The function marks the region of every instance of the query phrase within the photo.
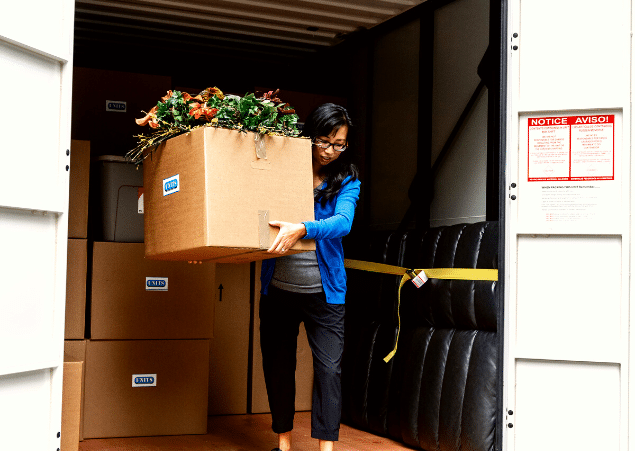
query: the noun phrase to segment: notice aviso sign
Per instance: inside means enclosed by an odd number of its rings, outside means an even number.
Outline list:
[[[528,123],[529,130],[528,137],[528,181],[567,181],[614,180],[614,115],[595,115],[593,116],[576,116],[529,118]]]
[[[620,200],[619,165],[619,142],[616,147],[615,136],[620,116],[615,114],[601,114],[567,116],[523,117],[525,136],[520,138],[527,153],[519,162],[519,181],[518,202],[520,225],[537,225],[546,232],[561,232],[565,233],[588,232],[599,226],[610,226],[614,224],[614,204]]]

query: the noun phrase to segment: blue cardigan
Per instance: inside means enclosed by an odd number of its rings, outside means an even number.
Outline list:
[[[317,259],[323,286],[327,302],[331,304],[344,304],[346,292],[346,276],[342,243],[342,238],[349,233],[352,225],[355,209],[359,196],[361,182],[357,180],[351,180],[350,175],[343,182],[338,194],[323,206],[318,202],[314,202],[315,221],[304,222],[307,232],[305,239],[315,239]],[[261,275],[261,292],[266,295],[274,272],[276,258],[262,260]]]

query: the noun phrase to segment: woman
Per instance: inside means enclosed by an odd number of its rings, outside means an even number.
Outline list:
[[[261,277],[260,331],[264,373],[272,419],[272,428],[278,435],[278,447],[272,451],[289,451],[291,447],[291,432],[293,428],[297,337],[300,323],[304,322],[313,357],[314,377],[311,436],[319,440],[319,451],[331,451],[338,438],[341,414],[341,392],[340,371],[344,334],[344,306],[346,287],[342,239],[350,231],[360,188],[357,169],[352,163],[347,138],[351,122],[344,107],[325,103],[310,114],[303,128],[303,135],[310,137],[312,144],[312,156],[315,220],[297,224],[271,220],[270,225],[281,228],[268,253],[283,254],[300,239],[315,239],[317,250],[263,261]]]

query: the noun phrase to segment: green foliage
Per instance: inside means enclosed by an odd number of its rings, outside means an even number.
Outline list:
[[[289,136],[297,136],[299,132],[296,125],[299,117],[294,113],[280,114],[286,104],[281,103],[277,105],[271,100],[256,97],[254,93],[249,93],[242,97],[227,94],[222,101],[215,96],[210,98],[207,103],[207,107],[219,109],[216,115],[219,127],[238,129],[260,133],[274,133]]]
[[[182,93],[178,91],[173,91],[171,96],[164,102],[158,102],[157,107],[157,117],[160,123],[168,124],[177,128],[183,129],[187,129],[194,125],[195,119],[189,114],[192,102],[186,102],[183,97]]]
[[[145,151],[172,137],[201,126],[211,126],[265,134],[273,134],[294,137],[299,135],[297,127],[298,117],[293,108],[276,97],[278,91],[266,93],[261,98],[250,92],[241,97],[234,95],[225,95],[217,88],[209,88],[195,96],[177,91],[169,91],[145,117],[136,121],[140,125],[148,125],[155,130],[150,136],[138,135],[139,144],[127,154],[128,158],[137,163],[141,162],[146,155]]]

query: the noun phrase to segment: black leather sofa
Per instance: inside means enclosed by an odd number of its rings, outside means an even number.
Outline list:
[[[407,281],[401,292],[401,328],[396,356],[387,364],[383,359],[393,348],[398,331],[397,292],[401,277],[347,269],[348,281],[345,346],[342,365],[343,423],[400,441],[417,449],[487,451],[496,449],[499,378],[499,340],[497,322],[496,282],[431,279],[419,289]],[[349,258],[413,268],[498,268],[498,224],[493,221],[428,229],[424,232],[412,231],[353,234],[345,240],[345,256]]]

